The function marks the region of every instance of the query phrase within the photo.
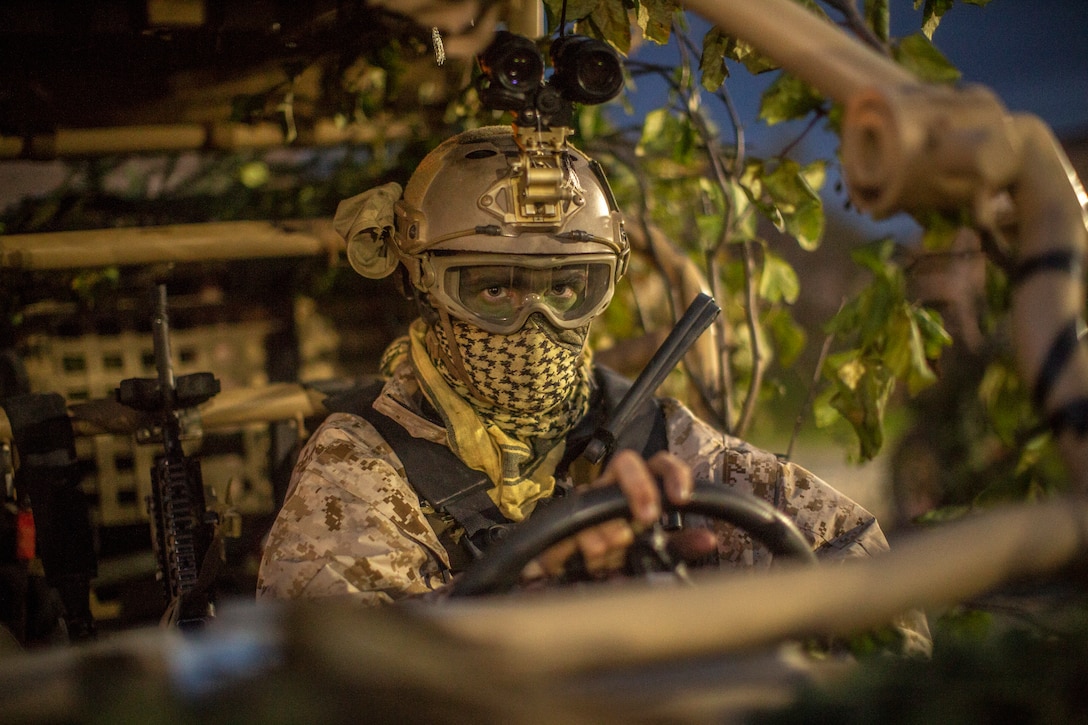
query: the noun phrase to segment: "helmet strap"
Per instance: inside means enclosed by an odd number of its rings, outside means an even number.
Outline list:
[[[412,283],[407,269],[404,264],[399,264],[396,268],[393,274],[393,284],[398,293],[406,300],[416,300],[418,306],[418,295]]]
[[[444,309],[438,309],[431,307],[431,311],[437,318],[437,324],[441,324],[449,345],[435,345],[438,349],[437,354],[441,355],[448,368],[457,379],[466,385],[471,394],[483,401],[489,400],[473,382],[471,376],[466,369],[455,332],[453,328],[451,315]],[[444,348],[448,348],[448,355]]]

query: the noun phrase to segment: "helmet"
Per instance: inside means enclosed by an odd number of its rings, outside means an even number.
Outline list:
[[[539,311],[560,329],[581,328],[608,305],[616,283],[625,271],[630,248],[615,201],[598,164],[565,143],[565,134],[548,136],[549,132],[515,132],[509,127],[495,126],[461,133],[444,142],[422,160],[395,206],[394,232],[391,241],[395,256],[406,268],[412,284],[433,306],[493,333],[506,334],[520,329],[529,315]]]

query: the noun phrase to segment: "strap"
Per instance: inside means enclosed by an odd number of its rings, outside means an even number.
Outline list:
[[[1034,274],[1046,271],[1058,271],[1068,273],[1079,278],[1081,261],[1079,253],[1073,250],[1053,250],[1043,254],[1020,261],[1012,271],[1011,278],[1012,285],[1018,285]]]
[[[15,446],[18,451],[22,465],[33,467],[65,467],[76,462],[74,437],[64,398],[57,393],[29,393],[5,399],[3,405],[11,425]]]
[[[1060,407],[1049,415],[1047,421],[1055,436],[1062,434],[1065,430],[1070,430],[1083,439],[1088,433],[1088,398],[1078,398]]]
[[[383,383],[379,382],[331,396],[323,404],[331,412],[348,412],[368,420],[397,454],[404,466],[407,478],[418,494],[432,505],[453,517],[465,529],[470,540],[478,540],[476,535],[510,523],[499,511],[488,494],[493,485],[483,472],[467,467],[447,446],[413,436],[399,423],[373,408],[373,403],[381,393]],[[594,397],[594,405],[590,414],[568,438],[568,450],[564,459],[567,463],[581,453],[588,439],[615,407],[632,384],[628,379],[607,368],[596,366],[594,371],[600,394]],[[615,450],[631,448],[646,457],[667,448],[667,432],[663,412],[657,400],[650,398],[637,410],[626,429],[617,436]]]
[[[1078,332],[1079,322],[1076,318],[1063,327],[1053,341],[1041,366],[1038,377],[1033,388],[1033,401],[1039,409],[1045,409],[1046,400],[1053,386],[1071,357],[1079,345],[1079,337]]]
[[[401,460],[408,480],[419,495],[433,506],[449,514],[464,528],[470,537],[483,530],[509,522],[499,511],[487,493],[494,485],[483,472],[468,467],[447,446],[413,436],[399,423],[373,408],[373,403],[381,392],[384,383],[379,382],[362,388],[357,388],[327,399],[323,405],[331,412],[348,412],[364,418],[374,426]]]

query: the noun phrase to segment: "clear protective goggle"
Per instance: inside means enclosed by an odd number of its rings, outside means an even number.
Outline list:
[[[495,334],[509,334],[520,330],[531,314],[540,313],[559,329],[574,329],[587,324],[609,304],[614,290],[616,255],[608,253],[554,256],[548,255],[471,254],[458,253],[448,255],[432,254],[429,261],[435,276],[433,287],[427,291],[454,316]]]

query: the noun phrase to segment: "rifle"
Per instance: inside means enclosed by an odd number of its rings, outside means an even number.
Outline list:
[[[158,284],[152,326],[157,377],[124,379],[116,390],[117,400],[123,405],[157,415],[157,425],[137,438],[162,441],[163,450],[156,458],[151,469],[152,491],[148,501],[148,511],[152,529],[152,542],[168,608],[165,620],[182,627],[201,624],[212,612],[213,602],[212,581],[214,567],[204,565],[219,554],[212,550],[216,515],[207,511],[199,460],[186,455],[182,447],[179,411],[197,406],[219,393],[220,383],[211,373],[201,372],[175,377],[171,357],[166,285]]]
[[[632,417],[664,381],[692,345],[722,311],[716,300],[704,292],[695,297],[616,407],[610,419],[596,431],[581,455],[594,465],[615,451],[616,436],[628,426]],[[647,561],[658,561],[679,572],[678,565],[672,563],[661,539],[652,534],[648,543],[641,540],[628,552],[628,569],[637,572],[651,571],[653,566]],[[665,529],[672,530],[682,527],[682,515],[674,510],[664,516],[662,523]]]
[[[616,437],[629,423],[631,418],[649,396],[653,394],[691,346],[720,313],[720,308],[712,296],[701,292],[693,300],[619,403],[610,419],[595,432],[582,454],[585,459],[595,464],[614,451]]]

